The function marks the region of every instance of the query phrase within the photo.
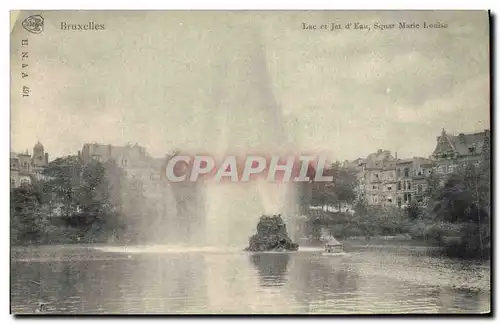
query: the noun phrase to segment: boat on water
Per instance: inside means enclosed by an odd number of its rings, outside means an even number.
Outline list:
[[[343,248],[343,244],[337,241],[335,238],[331,237],[325,245],[325,249],[322,255],[337,256],[345,255],[348,254],[344,252]]]

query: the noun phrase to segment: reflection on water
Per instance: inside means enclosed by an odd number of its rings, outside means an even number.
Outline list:
[[[166,314],[175,313],[328,313],[332,314],[351,313],[476,313],[490,311],[489,265],[435,258],[420,253],[408,252],[359,251],[343,257],[322,256],[321,251],[310,250],[293,253],[264,253],[250,254],[238,251],[206,249],[189,249],[179,254],[179,248],[150,249],[148,253],[140,253],[141,249],[84,249],[80,247],[40,247],[13,252],[11,271],[11,305],[13,313],[35,313],[42,302],[49,313],[162,313]]]
[[[287,269],[290,257],[288,253],[256,253],[250,255],[252,263],[258,271],[260,281],[262,286],[281,286],[287,282]]]
[[[298,298],[304,303],[308,304],[319,301],[341,299],[356,292],[359,279],[356,268],[346,261],[344,257],[320,256],[311,255],[297,260],[294,270],[292,274],[295,279],[293,282],[293,289]]]

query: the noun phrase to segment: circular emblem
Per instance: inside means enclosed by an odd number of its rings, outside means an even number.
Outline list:
[[[34,15],[26,18],[22,23],[23,28],[27,30],[29,32],[35,34],[40,34],[43,30],[44,24],[44,20],[42,16],[40,15]]]

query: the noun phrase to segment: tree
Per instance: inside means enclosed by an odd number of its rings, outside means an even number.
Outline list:
[[[375,213],[372,207],[369,206],[364,196],[358,196],[354,204],[355,213],[353,217],[353,221],[356,225],[362,232],[364,236],[368,238],[377,234],[378,231],[375,220]]]
[[[417,201],[412,201],[406,209],[406,214],[409,220],[413,221],[422,217],[423,213],[422,208],[419,203],[415,202]]]
[[[118,229],[122,229],[124,225],[121,215],[122,207],[122,186],[125,176],[125,172],[112,161],[108,161],[104,164],[96,161],[86,164],[76,156],[68,156],[63,158],[59,158],[49,163],[43,174],[52,177],[43,187],[44,196],[48,198],[47,203],[63,207],[63,214],[58,216],[63,219],[65,225],[78,229],[86,239],[91,241],[100,237],[103,239],[109,232],[114,232]]]
[[[481,197],[489,187],[489,180],[485,179],[481,175],[481,170],[475,168],[472,164],[464,168],[460,168],[449,177],[440,191],[435,194],[433,208],[436,215],[437,219],[453,223],[469,222],[478,223],[487,219],[489,212],[488,197]]]
[[[356,175],[343,168],[338,163],[333,165],[324,171],[324,175],[333,176],[333,182],[313,182],[312,185],[311,204],[313,205],[325,207],[326,206],[335,206],[340,211],[343,205],[353,203],[356,197],[354,188],[356,184]]]
[[[78,156],[67,156],[50,162],[43,172],[45,176],[50,176],[50,180],[43,185],[44,198],[54,202],[59,203],[63,206],[63,213],[66,217],[70,217],[74,213],[77,208],[79,198],[77,195],[78,188],[80,187],[80,178],[83,166],[81,161]]]
[[[432,213],[432,221],[441,225],[434,227],[438,233],[439,243],[446,247],[448,252],[461,257],[472,255],[477,257],[479,255],[484,256],[484,252],[490,245],[490,180],[490,172],[489,159],[485,159],[477,166],[470,164],[459,168],[445,180],[444,185],[433,193],[429,200],[428,208]],[[450,236],[455,237],[452,241],[444,238]]]
[[[427,183],[427,187],[424,195],[427,199],[428,198],[434,197],[439,194],[441,188],[440,184],[440,180],[438,176],[433,169],[430,174],[426,179]]]
[[[40,196],[31,185],[24,185],[18,188],[14,188],[11,192],[10,203],[11,210],[10,215],[11,242],[15,244],[20,243],[29,243],[38,242],[43,235],[44,226],[43,228],[44,219],[41,210],[41,201]]]

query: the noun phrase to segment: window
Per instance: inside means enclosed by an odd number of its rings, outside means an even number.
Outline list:
[[[375,186],[373,186],[373,190],[376,190],[378,188]]]
[[[10,179],[10,181],[11,187],[15,187],[15,180],[14,179]]]
[[[422,185],[418,185],[417,188],[417,192],[418,194],[422,194]]]
[[[405,168],[404,171],[404,175],[405,177],[409,177],[409,168]]]
[[[387,188],[388,190],[392,190],[392,186],[390,184]]]
[[[124,158],[121,162],[122,166],[127,166],[128,161],[125,159]]]
[[[410,190],[411,190],[411,183],[409,180],[407,183],[407,189]]]
[[[400,180],[397,184],[397,190],[401,190],[401,182]]]
[[[468,149],[470,153],[474,153],[475,151],[475,147],[469,147]]]
[[[375,178],[378,179],[379,179],[379,174],[375,174]]]

